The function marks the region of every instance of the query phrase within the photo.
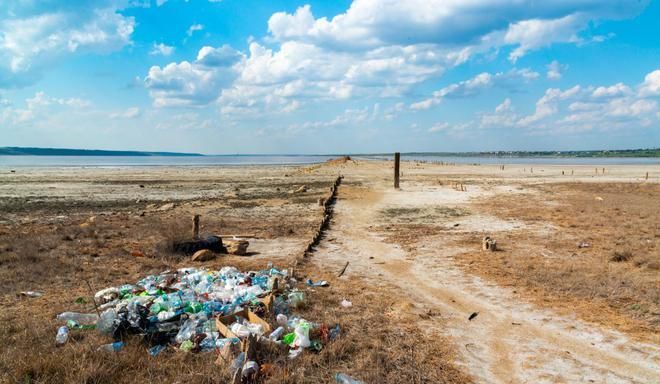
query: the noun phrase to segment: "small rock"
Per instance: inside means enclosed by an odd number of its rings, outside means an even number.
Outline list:
[[[215,258],[217,256],[213,252],[207,249],[203,249],[194,253],[192,257],[192,261],[207,261]]]
[[[249,245],[249,242],[245,240],[223,240],[223,244],[226,248],[229,254],[240,255],[244,255],[247,253],[247,249]]]
[[[172,209],[175,208],[175,203],[169,203],[161,206],[156,210],[161,211],[167,211]]]

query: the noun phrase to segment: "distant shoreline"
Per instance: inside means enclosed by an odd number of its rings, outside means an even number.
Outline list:
[[[465,157],[478,158],[602,158],[660,158],[660,147],[650,149],[614,150],[555,151],[501,151],[479,152],[402,152],[401,156],[418,158],[431,157],[442,157],[461,158]],[[235,154],[208,155],[197,153],[162,152],[108,150],[97,150],[53,148],[15,147],[0,147],[0,156],[77,156],[116,157],[271,157],[275,156],[296,157],[307,157],[311,156],[322,157],[339,157],[347,154]],[[387,158],[393,156],[393,153],[365,153],[363,154],[348,154],[348,155],[360,158]]]
[[[0,150],[0,155],[7,156],[119,156],[124,157],[128,156],[141,157],[157,156],[170,157],[181,157],[204,156],[204,155],[196,153],[161,152],[129,151],[101,150],[70,149],[54,148],[11,147],[2,147]]]

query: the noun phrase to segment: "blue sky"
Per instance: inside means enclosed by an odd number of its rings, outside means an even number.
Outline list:
[[[328,153],[353,152],[610,149],[660,147],[660,2],[617,0],[533,1],[515,0],[357,0],[353,1],[161,0],[89,0],[81,3],[61,0],[10,0],[0,3],[0,146],[26,146],[179,151],[209,153]]]

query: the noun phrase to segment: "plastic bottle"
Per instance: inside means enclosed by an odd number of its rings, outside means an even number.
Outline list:
[[[98,322],[97,323],[97,328],[100,332],[105,334],[109,334],[113,331],[113,327],[114,321],[117,316],[116,312],[114,308],[110,308],[102,313]]]
[[[149,349],[149,354],[153,357],[154,357],[161,353],[167,347],[164,345],[155,345]]]
[[[183,342],[191,339],[195,335],[196,331],[197,321],[193,319],[186,320],[176,336],[175,339],[177,343],[183,343]]]
[[[245,352],[241,352],[234,360],[232,363],[230,370],[231,370],[232,374],[238,370],[241,369],[245,361],[246,356]]]
[[[102,351],[109,352],[117,352],[121,350],[124,346],[124,342],[118,341],[120,342],[116,342],[102,345],[96,350]]]
[[[56,346],[60,346],[64,345],[67,341],[69,336],[69,328],[66,326],[62,326],[58,329],[56,337]]]
[[[276,329],[268,336],[270,340],[276,341],[280,339],[284,332],[284,328],[285,327],[281,326]]]
[[[341,373],[336,373],[335,378],[336,382],[340,384],[364,384],[363,382],[355,379],[345,374]]]
[[[96,324],[99,318],[99,316],[95,314],[85,314],[73,312],[64,312],[56,316],[58,321],[65,321],[72,320],[80,324],[87,325]]]

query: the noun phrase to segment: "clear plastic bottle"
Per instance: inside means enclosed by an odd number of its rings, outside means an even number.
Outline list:
[[[72,320],[83,325],[87,325],[96,324],[99,318],[98,314],[85,314],[73,312],[64,312],[56,316],[57,320],[67,322],[65,321]]]
[[[117,352],[121,350],[124,346],[124,342],[118,341],[120,342],[116,342],[102,345],[98,348],[99,351],[112,352]]]
[[[234,360],[232,363],[230,370],[231,370],[232,374],[238,370],[241,369],[245,361],[246,357],[245,352],[241,352]]]
[[[67,341],[69,337],[69,328],[66,326],[61,326],[58,330],[56,336],[56,346],[60,346],[64,345]]]
[[[284,333],[284,328],[285,327],[281,326],[276,329],[268,336],[270,340],[275,341],[279,340]]]
[[[364,384],[363,382],[355,379],[345,374],[341,373],[336,373],[335,378],[336,382],[340,384]]]
[[[117,316],[116,312],[114,308],[110,308],[102,313],[100,318],[97,324],[97,328],[100,332],[105,334],[109,334],[113,331],[113,327],[114,321]]]

